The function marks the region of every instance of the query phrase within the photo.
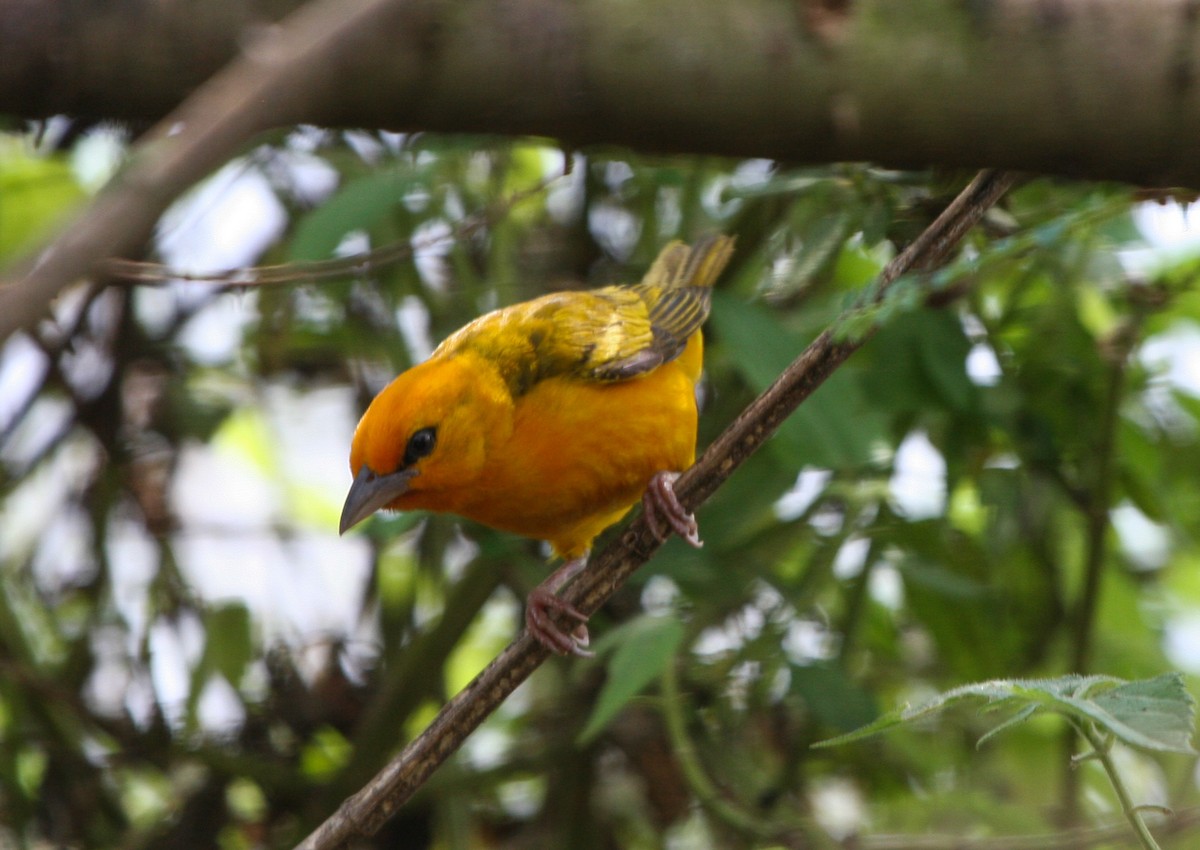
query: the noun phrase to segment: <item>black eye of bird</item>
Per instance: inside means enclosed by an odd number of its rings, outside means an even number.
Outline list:
[[[430,455],[436,446],[436,427],[426,427],[415,432],[408,441],[403,458],[403,467],[409,467],[420,459]]]

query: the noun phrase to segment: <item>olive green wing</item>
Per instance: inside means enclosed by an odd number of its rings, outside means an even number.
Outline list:
[[[678,241],[667,244],[641,282],[629,288],[645,306],[651,333],[649,345],[635,352],[626,352],[598,366],[595,374],[602,379],[621,380],[647,371],[662,363],[671,361],[682,352],[690,336],[701,327],[710,312],[712,287],[732,255],[734,238],[715,234],[690,246]]]
[[[587,381],[610,382],[631,379],[677,357],[709,314],[711,288],[733,251],[733,238],[715,235],[690,247],[679,241],[665,247],[641,283],[633,286],[610,286],[595,290],[557,293],[490,313],[460,330],[438,349],[445,354],[468,348],[493,362],[516,397],[548,377],[572,377]]]

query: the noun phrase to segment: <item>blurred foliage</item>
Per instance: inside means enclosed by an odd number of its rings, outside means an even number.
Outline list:
[[[54,319],[7,343],[0,369],[0,842],[48,846],[248,849],[291,846],[356,790],[516,633],[523,596],[547,573],[541,546],[443,516],[378,516],[344,542],[334,534],[344,487],[308,470],[320,457],[344,456],[353,420],[388,379],[479,312],[558,289],[637,279],[665,241],[719,229],[739,238],[709,323],[700,441],[703,447],[825,327],[862,332],[839,318],[879,271],[951,198],[966,176],[603,153],[577,155],[563,177],[563,154],[535,143],[300,130],[245,155],[234,170],[266,187],[284,222],[247,263],[295,263],[295,282],[261,287],[170,279],[153,288],[83,283],[56,303]],[[864,319],[882,328],[698,514],[706,546],[694,551],[674,540],[594,619],[595,661],[551,659],[417,795],[371,846],[406,848],[902,847],[904,834],[976,839],[1112,823],[1120,812],[1098,767],[1067,762],[1082,746],[1055,717],[1035,718],[976,751],[985,722],[959,712],[864,743],[815,751],[810,744],[871,722],[883,710],[970,682],[1092,673],[1138,679],[1200,666],[1200,382],[1186,380],[1200,357],[1200,299],[1192,285],[1200,250],[1161,251],[1134,222],[1142,203],[1129,188],[1034,180],[994,209],[941,273],[904,282]],[[14,135],[0,149],[0,263],[77,199],[82,141],[53,155]],[[1128,762],[1138,801],[1196,806],[1193,759],[1182,754],[1138,754]],[[309,282],[304,263],[389,248],[392,262]],[[352,611],[338,619],[329,587],[351,587]],[[147,259],[172,238],[165,225]],[[9,230],[15,204],[29,212]]]

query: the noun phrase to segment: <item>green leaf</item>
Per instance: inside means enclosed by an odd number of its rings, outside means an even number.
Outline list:
[[[1107,727],[1122,740],[1132,745],[1154,750],[1194,754],[1191,742],[1194,725],[1194,702],[1179,673],[1168,673],[1149,680],[1140,680],[1121,685],[1096,696],[1093,703],[1104,709],[1114,722],[1136,734],[1141,743],[1123,737],[1113,726]]]
[[[810,711],[822,724],[831,728],[848,730],[861,723],[867,722],[878,714],[874,701],[869,693],[864,690],[839,667],[823,663],[791,667],[791,689],[802,698]]]
[[[7,145],[0,149],[0,266],[4,259],[31,248],[64,221],[66,217],[85,197],[68,164],[59,158],[45,158],[30,156],[19,145],[15,151]]]
[[[853,370],[842,369],[835,372],[782,425],[770,445],[786,454],[788,464],[794,468],[809,464],[830,468],[843,468],[865,464],[871,460],[873,446],[882,439],[884,424],[881,414],[869,400]],[[803,349],[808,341],[807,337],[787,329],[772,312],[760,303],[749,303],[715,292],[712,322],[725,344],[738,354],[732,361],[756,391],[765,390]]]
[[[974,405],[977,390],[966,372],[966,362],[971,346],[956,315],[952,311],[940,310],[928,310],[913,315],[920,317],[923,332],[920,337],[920,348],[921,362],[925,372],[947,406],[960,411],[970,410]]]
[[[347,234],[353,231],[370,229],[399,204],[416,181],[416,176],[410,171],[393,171],[382,174],[371,174],[348,182],[327,201],[300,221],[290,247],[290,259],[294,261],[308,261],[329,259]]]
[[[1194,703],[1179,673],[1168,673],[1153,679],[1128,682],[1105,676],[1071,676],[1040,680],[999,680],[967,685],[949,691],[918,707],[898,709],[882,716],[873,723],[852,732],[814,745],[824,747],[854,742],[937,713],[949,706],[967,699],[986,699],[988,708],[1017,707],[1017,714],[1001,722],[981,739],[980,743],[1044,710],[1064,715],[1073,720],[1091,722],[1102,731],[1131,746],[1147,750],[1195,754],[1191,742],[1194,719]]]
[[[1037,712],[1039,707],[1035,704],[1030,704],[1021,709],[1011,717],[994,727],[982,736],[977,742],[976,747],[980,748],[994,737],[1012,728],[1025,722]]]
[[[353,745],[337,730],[327,725],[316,730],[311,739],[303,749],[300,758],[300,767],[302,775],[309,779],[319,782],[329,781],[348,761],[353,753]]]
[[[957,316],[950,311],[921,308],[912,311],[895,313],[863,352],[870,358],[870,367],[864,377],[864,384],[873,401],[898,411],[919,410],[935,404],[960,412],[970,411],[978,405],[978,392],[965,370],[970,347]]]
[[[206,643],[201,668],[219,672],[232,686],[237,687],[253,655],[254,649],[249,611],[239,602],[210,609],[205,616]]]
[[[617,644],[608,666],[608,676],[586,725],[578,737],[578,744],[583,745],[591,741],[607,726],[620,710],[647,685],[659,677],[667,664],[671,662],[684,637],[683,625],[673,617],[645,616],[628,623],[606,636],[605,645]]]

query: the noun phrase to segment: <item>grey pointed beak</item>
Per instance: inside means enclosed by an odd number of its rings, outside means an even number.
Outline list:
[[[418,470],[410,468],[383,475],[378,475],[364,465],[358,473],[347,494],[340,519],[339,534],[343,534],[348,530],[401,495],[408,491],[410,480],[418,474]]]

